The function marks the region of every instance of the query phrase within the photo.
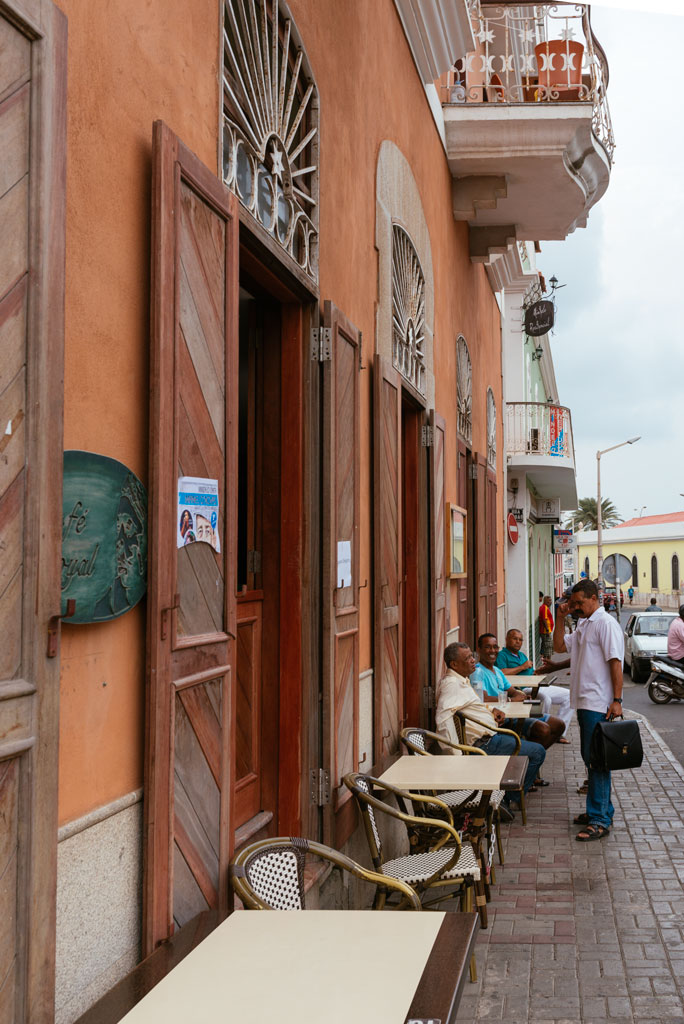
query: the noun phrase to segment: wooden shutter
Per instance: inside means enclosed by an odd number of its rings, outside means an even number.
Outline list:
[[[11,0],[0,5],[0,412],[0,828],[0,1021],[48,1024],[54,1019],[59,684],[59,618],[60,588],[62,504],[66,105],[66,19],[49,1]],[[47,650],[49,625],[56,631],[52,657]]]
[[[403,714],[403,670],[401,618],[400,614],[402,562],[401,551],[401,387],[398,372],[383,357],[376,355],[374,360],[375,386],[374,427],[374,535],[375,683],[375,763],[379,767],[388,756],[396,752],[399,746],[398,733]]]
[[[487,522],[486,537],[486,578],[487,600],[487,630],[496,633],[497,629],[497,495],[496,477],[491,469],[487,469],[486,476],[486,518]]]
[[[449,621],[446,549],[446,531],[445,510],[446,506],[445,483],[445,421],[433,410],[430,415],[430,425],[432,429],[432,440],[430,466],[430,551],[431,573],[431,650],[432,654],[431,675],[432,688],[435,692],[445,669],[443,658]]]
[[[487,618],[487,606],[488,595],[487,576],[487,468],[486,459],[477,453],[473,453],[473,464],[476,468],[476,478],[473,482],[474,501],[475,545],[476,549],[475,553],[476,609],[476,637],[489,629]]]
[[[474,532],[473,509],[473,481],[470,477],[471,462],[470,453],[463,441],[459,439],[457,458],[458,504],[467,511],[465,545],[466,543],[466,576],[457,579],[459,640],[470,645],[474,643],[474,627],[473,582],[475,571],[475,547],[473,543]]]
[[[236,199],[161,121],[154,125],[153,168],[153,207],[150,498],[150,552],[148,598],[148,683],[146,717],[144,954],[203,909],[218,908],[220,917],[227,913],[229,888],[227,874],[233,837],[231,793],[234,743],[233,698],[236,620],[235,581],[237,447],[238,311],[238,212]],[[182,475],[219,479],[218,552],[206,542],[177,547],[177,481]]]
[[[324,305],[324,327],[331,329],[331,360],[323,363],[323,605],[324,740],[326,748],[324,763],[330,766],[331,804],[334,819],[325,831],[333,833],[330,839],[338,848],[347,839],[355,823],[350,793],[342,783],[343,775],[358,768],[359,632],[359,521],[360,515],[359,470],[359,359],[360,333],[330,301]],[[349,575],[341,560],[345,554],[349,544]]]

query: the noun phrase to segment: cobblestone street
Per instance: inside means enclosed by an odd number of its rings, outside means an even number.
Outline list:
[[[584,809],[584,799],[575,791],[584,777],[577,725],[572,726],[572,745],[554,747],[547,757],[543,774],[553,785],[528,798],[528,825],[523,829],[519,818],[504,830],[506,866],[498,867],[489,910],[489,928],[479,936],[477,952],[478,982],[465,987],[458,1020],[504,1020],[540,1024],[591,1024],[608,1020],[613,1024],[660,1024],[664,1021],[684,1021],[684,771],[655,731],[642,718],[641,729],[645,758],[640,770],[613,774],[614,827],[608,839],[588,844],[577,844],[572,818]]]

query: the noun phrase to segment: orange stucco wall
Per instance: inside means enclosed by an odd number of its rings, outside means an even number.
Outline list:
[[[145,3],[116,2],[100,4],[85,0],[57,0],[69,20],[65,376],[65,448],[84,448],[119,459],[147,482],[151,137],[153,121],[162,117],[210,167],[216,168],[219,97],[219,3],[194,0],[191,17],[186,0]],[[108,625],[63,627],[60,726],[60,823],[69,820],[142,785],[145,604],[138,608]]]
[[[211,169],[218,169],[221,0],[156,0],[152,2],[57,0],[69,19],[65,448],[86,448],[119,459],[147,481],[151,134],[153,121],[161,117]],[[370,359],[375,333],[377,258],[374,246],[377,157],[383,139],[393,140],[412,166],[430,235],[434,273],[436,410],[447,420],[447,499],[456,502],[456,337],[461,332],[468,340],[473,366],[473,448],[486,452],[486,390],[492,386],[499,414],[499,594],[503,594],[502,406],[499,314],[483,268],[468,260],[466,226],[452,221],[451,183],[445,155],[392,0],[356,0],[342,4],[312,0],[291,0],[290,8],[306,46],[320,94],[320,298],[333,300],[364,333],[364,349]],[[59,821],[68,821],[142,785],[145,604],[115,622],[96,626],[63,626]],[[362,589],[361,670],[372,665],[372,594]],[[361,579],[372,579],[371,502],[362,500]],[[362,438],[371,438],[371,373],[362,373]],[[371,449],[367,441],[361,465],[362,494],[371,495]]]
[[[434,337],[435,407],[447,422],[446,447],[446,500],[458,503],[456,476],[456,338],[461,332],[467,340],[473,365],[473,450],[486,453],[486,387],[494,390],[500,422],[501,455],[498,470],[498,502],[502,520],[502,463],[500,318],[483,266],[469,262],[467,224],[454,222],[451,212],[451,179],[443,147],[392,0],[321,5],[310,0],[291,0],[290,8],[305,44],[320,96],[321,132],[320,297],[332,299],[363,332],[367,351],[375,337],[375,306],[377,299],[377,259],[374,251],[376,172],[379,149],[385,139],[394,142],[409,162],[419,191],[431,240],[435,302]],[[372,667],[372,591],[368,588],[361,591],[361,670]],[[362,537],[360,579],[372,579],[371,502],[362,501]],[[369,373],[363,375],[362,437],[372,437],[371,411],[372,379]],[[362,494],[372,495],[371,448],[368,444],[362,452]],[[500,592],[503,596],[503,539],[500,526],[499,549]],[[453,585],[452,626],[457,624],[456,597]]]

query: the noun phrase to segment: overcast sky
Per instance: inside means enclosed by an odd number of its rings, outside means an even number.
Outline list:
[[[642,440],[604,456],[601,461],[602,495],[613,500],[624,519],[632,518],[645,505],[644,515],[684,510],[684,446],[680,437],[684,391],[684,334],[677,303],[684,286],[681,238],[684,232],[684,89],[681,70],[684,47],[684,17],[611,9],[606,5],[592,5],[593,31],[607,53],[610,70],[608,95],[617,147],[608,191],[590,213],[588,225],[558,243],[544,243],[537,263],[548,281],[553,274],[568,287],[558,292],[556,329],[551,341],[561,402],[571,408],[577,466],[578,497],[596,496],[596,452],[640,433]],[[658,0],[661,10],[672,0]]]

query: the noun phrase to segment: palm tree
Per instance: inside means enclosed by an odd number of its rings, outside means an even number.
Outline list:
[[[570,515],[569,522],[573,529],[597,530],[598,526],[597,519],[597,500],[593,497],[580,499],[578,509]],[[613,503],[605,497],[601,502],[601,509],[602,527],[607,528],[618,525],[623,520]]]

